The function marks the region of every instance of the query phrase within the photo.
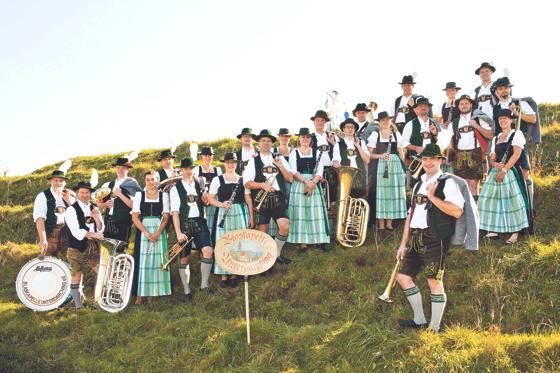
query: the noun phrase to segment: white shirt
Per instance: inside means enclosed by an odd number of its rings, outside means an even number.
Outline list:
[[[521,100],[523,101],[520,101],[521,113],[527,115],[534,115],[536,114],[529,104],[525,101]],[[509,109],[512,102],[512,97],[510,97],[504,101],[500,101],[499,103],[501,108],[504,109]]]
[[[301,158],[313,158],[313,151],[308,155],[302,154],[300,150],[296,148],[290,153],[289,160],[289,164],[291,169],[296,173],[300,173],[297,168],[297,154]],[[327,152],[322,152],[321,160],[318,160],[319,155],[320,151],[318,150],[316,153],[317,161],[319,162],[319,166],[317,166],[317,170],[314,174],[322,177],[324,169],[324,161],[326,153]]]
[[[402,134],[402,147],[404,148],[411,144],[410,140],[412,133],[413,125],[412,120],[405,124]],[[419,116],[418,119],[420,123],[420,133],[429,133],[430,118],[425,121],[424,122]],[[422,146],[424,147],[431,142],[431,138],[426,138],[428,139],[423,139],[423,143]],[[442,131],[444,130],[442,127]]]
[[[242,157],[241,161],[246,161],[254,157],[256,153],[254,148],[252,146],[248,149],[244,148],[242,148],[241,153],[241,157]]]
[[[121,179],[116,179],[115,182],[114,186],[112,190],[113,192],[116,188],[120,188],[120,186],[126,179],[126,177]],[[113,215],[114,206],[109,210],[109,215]],[[110,182],[106,182],[102,187],[109,187]],[[117,198],[111,198],[112,202],[113,201]]]
[[[316,132],[313,134],[315,134],[317,141],[317,146],[326,145],[330,146],[330,144],[327,139],[327,131],[322,134]],[[325,167],[330,166],[332,166],[332,161],[330,156],[328,152],[324,152],[322,158],[322,162]],[[334,139],[336,141],[338,140],[336,135],[335,134]]]
[[[248,164],[243,173],[243,181],[245,186],[249,181],[254,181],[256,173],[255,168],[255,158],[250,159]],[[273,158],[271,154],[265,156],[261,152],[260,156],[263,163],[263,167],[268,166],[275,166],[273,162]],[[283,156],[279,156],[283,166],[287,171],[293,173],[291,168],[288,163]],[[275,191],[279,191],[280,189],[279,185],[275,177],[272,187]],[[279,173],[263,173],[266,180],[273,175],[275,176]]]
[[[491,99],[484,102],[478,102],[478,108],[482,110],[485,114],[492,118],[493,116],[493,100]],[[486,86],[483,85],[485,84],[480,85],[480,89],[478,93],[478,97],[485,95],[489,95],[492,96],[491,89],[492,85],[492,81]]]
[[[511,143],[512,146],[517,146],[523,149],[526,142],[525,138],[522,132],[521,131],[511,130],[505,142],[507,142],[511,137],[513,133],[513,137],[514,136]],[[492,141],[491,145],[490,154],[495,154],[495,149],[497,138],[496,140],[496,136]],[[499,161],[501,160],[496,160]]]
[[[450,178],[446,180],[443,190],[445,197],[445,201],[452,203],[458,207],[463,208],[465,202],[462,194],[457,184],[453,179]],[[428,228],[427,216],[426,204],[416,205],[410,223],[410,228],[415,228],[424,229]],[[442,174],[441,170],[436,174],[426,181],[427,175],[423,174],[421,177],[422,183],[416,192],[419,194],[427,195],[427,186],[437,181],[437,180]]]
[[[170,191],[170,208],[171,212],[179,212],[181,204],[181,201],[177,190],[177,186],[174,186]],[[194,178],[189,184],[184,180],[180,180],[188,195],[194,195],[200,198],[196,190],[195,183]],[[200,214],[196,201],[191,203],[186,203],[189,207],[189,213],[188,218],[195,218],[200,216]],[[202,185],[202,191],[204,188]]]
[[[214,177],[210,185],[209,190],[209,194],[216,195],[218,194],[218,191],[220,186],[220,182],[219,177]],[[241,176],[236,175],[236,181],[228,181],[224,176],[224,182],[227,184],[234,184],[238,183]],[[250,190],[248,188],[244,188],[245,192],[244,194],[250,194]]]
[[[141,213],[141,210],[142,192],[137,192],[133,198],[133,205],[132,209],[130,213]],[[163,193],[163,208],[162,213],[169,213],[170,211],[169,193]],[[147,198],[147,194],[144,201],[150,203],[158,203],[159,201],[159,191],[158,193],[158,197],[155,199],[151,199]]]
[[[168,178],[170,178],[174,176],[173,173],[174,169],[172,167],[171,169],[167,170],[169,169],[163,169],[166,174]]]
[[[475,148],[475,135],[474,131],[471,131],[467,133],[460,133],[459,139],[457,143],[458,150],[471,150]],[[459,118],[458,129],[464,127],[468,127],[471,119],[471,112],[465,115],[461,114]],[[479,118],[479,122],[481,127],[488,130],[492,130],[491,129],[490,125],[486,122],[483,119]],[[480,145],[478,142],[478,148]],[[452,129],[452,126],[449,127]]]
[[[41,191],[36,197],[34,202],[33,213],[33,218],[35,223],[39,218],[43,218],[46,222],[48,209],[47,206],[47,199],[45,193]],[[55,199],[55,207],[62,207],[67,208],[62,197],[62,192],[59,196],[51,186],[50,190],[53,195]],[[64,224],[65,213],[59,213],[55,212],[57,219],[56,224]]]
[[[88,232],[96,232],[95,227],[95,222],[85,225],[89,228],[87,230],[80,228],[78,220],[76,211],[73,205],[67,209],[65,218],[66,224],[70,230],[72,235],[79,241],[83,240]],[[83,213],[86,218],[91,215],[90,203],[84,203],[78,200],[78,206],[82,209]],[[100,213],[100,217],[101,227],[96,231],[101,233],[104,229],[104,223],[102,215]]]
[[[334,147],[333,152],[333,161],[341,162],[341,155],[340,151],[339,142],[337,142]],[[356,156],[349,156],[348,158],[350,161],[350,166],[357,168],[357,163],[356,158],[360,156],[356,150]],[[345,138],[343,140],[346,144],[348,149],[355,149],[354,140]],[[360,140],[360,146],[362,150],[369,154],[369,150],[367,148],[365,141]]]
[[[412,96],[413,95],[407,96],[402,95],[400,101],[398,108],[399,109],[402,107],[408,107],[408,101]],[[405,118],[406,113],[397,112],[395,123],[404,123],[406,119]],[[395,115],[394,111],[392,114]],[[413,110],[411,109],[409,108],[409,110]]]
[[[396,134],[394,131],[390,136],[390,138],[385,138],[381,137],[380,142],[382,143],[395,142],[395,136],[396,138],[397,146],[398,148],[402,147],[402,136],[397,130]],[[376,148],[377,142],[379,135],[378,131],[374,131],[370,136],[367,141],[367,146],[374,149]]]

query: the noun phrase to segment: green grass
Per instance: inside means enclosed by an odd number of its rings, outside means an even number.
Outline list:
[[[411,311],[401,292],[395,289],[392,304],[383,303],[376,298],[385,289],[399,237],[394,237],[376,247],[370,236],[364,246],[356,249],[343,249],[338,246],[330,254],[312,250],[301,252],[289,244],[285,250],[294,263],[290,266],[277,268],[271,277],[251,277],[250,294],[252,325],[252,346],[247,346],[245,339],[244,304],[242,287],[227,291],[217,288],[217,277],[211,280],[218,293],[210,298],[196,291],[193,305],[184,304],[175,263],[172,270],[175,294],[157,300],[154,305],[131,306],[122,313],[113,315],[97,310],[76,311],[67,309],[38,314],[26,309],[17,299],[14,282],[20,267],[38,254],[31,215],[33,195],[45,187],[44,176],[58,165],[52,165],[21,178],[2,178],[0,185],[0,371],[19,372],[65,371],[104,372],[134,371],[147,372],[176,371],[347,371],[526,372],[560,371],[560,240],[556,201],[560,193],[560,173],[554,160],[548,157],[560,148],[560,124],[545,127],[545,156],[537,157],[535,165],[537,194],[537,236],[525,239],[513,247],[498,243],[482,244],[479,252],[472,253],[459,248],[451,249],[445,279],[448,302],[444,320],[445,333],[399,331],[397,319],[411,316]],[[92,166],[105,176],[115,155],[75,158],[71,180],[88,175]],[[158,150],[142,151],[134,172],[140,174],[143,168],[154,167]],[[213,142],[219,154],[235,144],[234,139]],[[429,299],[426,282],[419,282],[424,300],[424,308],[429,316]],[[199,264],[196,258],[193,264],[193,288],[200,284]],[[84,285],[90,300],[93,290],[93,277],[90,272]],[[178,153],[185,152],[189,144],[182,144]]]

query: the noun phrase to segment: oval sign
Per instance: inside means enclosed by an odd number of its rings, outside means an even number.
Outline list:
[[[226,233],[216,242],[215,253],[215,258],[219,266],[229,273],[237,275],[253,275],[261,273],[267,270],[273,266],[276,260],[277,254],[277,246],[273,238],[264,232],[250,229],[244,230],[237,230]]]

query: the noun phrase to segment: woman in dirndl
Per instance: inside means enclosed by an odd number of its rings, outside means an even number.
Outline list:
[[[318,159],[320,152],[311,147],[312,137],[309,128],[301,128],[298,134],[298,147],[290,153],[289,164],[294,173],[294,180],[291,187],[289,201],[288,213],[290,224],[287,242],[301,244],[303,249],[309,244],[317,245],[325,252],[326,246],[330,241],[330,233],[328,220],[327,207],[322,188],[319,183],[323,174],[323,164],[326,154],[321,155],[322,159]]]
[[[136,304],[142,303],[144,297],[148,297],[149,302],[153,302],[153,297],[171,294],[170,274],[161,268],[162,263],[167,261],[168,242],[165,228],[169,219],[169,195],[158,190],[159,174],[153,170],[148,170],[144,175],[145,187],[143,191],[137,192],[133,199],[133,206],[131,212],[133,222],[136,227],[136,236],[134,248],[134,255],[135,264],[132,291],[132,295],[137,296]]]
[[[223,175],[215,177],[210,184],[209,195],[209,204],[215,207],[217,212],[212,222],[212,241],[216,242],[227,232],[242,229],[252,228],[254,224],[253,216],[252,199],[250,193],[246,193],[243,184],[242,177],[235,172],[238,163],[238,159],[236,153],[225,153],[223,161],[225,170]],[[214,273],[222,276],[220,285],[222,288],[229,287],[234,288],[237,284],[237,280],[214,262]]]
[[[210,184],[214,177],[222,175],[222,169],[218,167],[212,165],[214,153],[212,146],[206,146],[202,148],[199,154],[201,154],[202,164],[198,166],[193,169],[193,173],[198,179],[203,178],[205,182],[205,187],[204,192],[208,193]],[[205,211],[205,215],[207,220],[208,229],[211,230],[211,225],[214,218],[215,212],[215,207],[208,204],[204,206]],[[214,243],[212,241],[212,246]]]
[[[519,159],[525,144],[525,139],[522,132],[511,128],[513,115],[510,109],[501,109],[498,114],[498,121],[502,132],[493,138],[491,146],[490,163],[492,168],[481,191],[478,203],[478,207],[480,218],[480,229],[490,232],[484,237],[491,239],[499,239],[499,233],[512,233],[505,243],[514,244],[518,239],[518,232],[529,226],[527,211],[528,202],[524,190],[523,178],[520,168]]]
[[[380,125],[379,132],[374,131],[368,139],[368,148],[371,149],[371,158],[378,160],[376,180],[376,218],[378,219],[379,229],[392,231],[394,228],[392,224],[392,219],[403,219],[407,217],[406,198],[406,176],[404,168],[404,153],[401,144],[402,138],[400,133],[391,126],[389,114],[385,111],[379,113],[377,119]]]

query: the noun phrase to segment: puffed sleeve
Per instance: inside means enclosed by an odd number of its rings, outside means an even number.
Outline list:
[[[133,205],[131,210],[130,213],[139,213],[142,211],[140,210],[142,197],[142,192],[138,191],[133,198]]]

